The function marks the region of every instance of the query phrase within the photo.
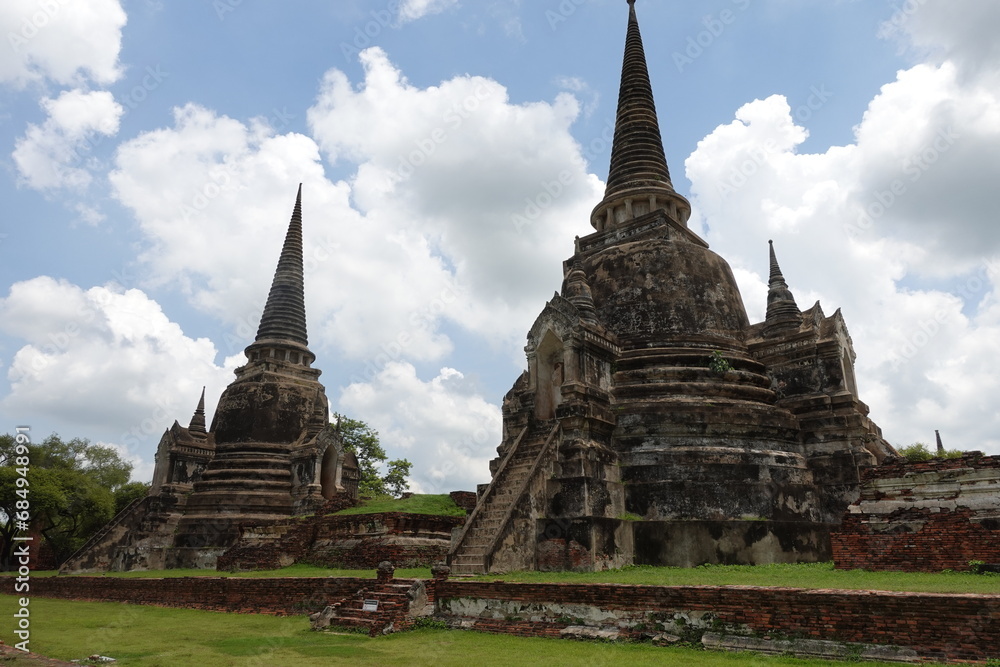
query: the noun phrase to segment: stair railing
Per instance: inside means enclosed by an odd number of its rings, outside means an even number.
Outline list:
[[[134,500],[115,516],[102,528],[70,556],[60,565],[61,569],[79,557],[102,540],[112,529],[118,525],[140,505],[145,503],[151,496],[145,496]]]
[[[484,554],[484,570],[487,574],[490,569],[492,558],[512,518],[517,505],[528,489],[540,466],[561,428],[561,424],[557,421],[549,433],[542,447],[536,456],[534,461],[520,488],[514,497],[492,540]]]
[[[494,492],[498,482],[506,471],[508,464],[528,431],[529,427],[527,424],[521,431],[507,452],[491,481],[482,495],[473,511],[465,523],[454,546],[448,555],[448,562],[458,552],[470,530],[486,505],[489,498]]]

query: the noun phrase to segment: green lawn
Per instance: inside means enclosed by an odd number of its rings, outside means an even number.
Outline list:
[[[306,617],[279,617],[230,614],[107,603],[74,602],[36,598],[31,601],[31,650],[63,660],[79,659],[96,653],[117,659],[121,667],[235,666],[258,667],[306,667],[345,664],[364,666],[495,666],[542,665],[633,666],[675,664],[695,667],[721,665],[750,667],[844,665],[836,662],[798,660],[785,657],[764,657],[747,654],[722,654],[686,648],[658,648],[649,644],[601,643],[520,638],[463,631],[419,630],[372,639],[361,635],[340,635],[311,632]],[[0,624],[0,639],[12,644],[10,617]],[[0,595],[0,608],[14,609],[14,597]],[[875,665],[879,663],[850,663],[856,665]]]
[[[809,564],[781,564],[757,566],[737,566],[709,565],[693,568],[637,566],[599,572],[574,573],[570,572],[520,572],[476,577],[472,580],[536,583],[607,583],[681,586],[692,585],[737,585],[829,589],[910,591],[922,592],[1000,594],[1000,574],[979,575],[963,572],[920,573],[898,572],[876,572],[860,570],[834,570],[833,562]]]
[[[357,506],[337,512],[334,515],[353,515],[375,513],[396,512],[418,514],[453,516],[465,516],[467,511],[456,505],[448,494],[435,495],[431,494],[415,494],[405,499],[398,499],[388,498],[363,501]]]
[[[859,570],[835,570],[832,563],[786,564],[758,566],[731,566],[715,565],[692,568],[678,568],[639,566],[607,571],[582,573],[560,572],[519,572],[478,576],[471,580],[490,581],[499,580],[530,583],[608,583],[679,586],[686,585],[735,585],[768,586],[820,589],[876,590],[951,593],[975,593],[1000,595],[1000,574],[979,575],[963,572],[917,573],[895,572],[874,572]],[[177,570],[107,573],[102,576],[123,577],[350,577],[375,578],[375,570],[337,570],[305,565],[294,565],[279,570],[230,573],[211,570]],[[430,568],[396,569],[396,576],[402,578],[430,578]],[[33,577],[53,576],[56,572],[32,572]]]

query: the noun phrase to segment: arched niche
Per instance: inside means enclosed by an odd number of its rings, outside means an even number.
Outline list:
[[[342,458],[340,450],[332,442],[324,452],[320,468],[320,478],[321,492],[323,497],[328,500],[337,495],[340,487],[340,478],[342,467]]]
[[[549,420],[555,418],[555,411],[562,401],[561,386],[565,379],[564,356],[564,343],[550,330],[545,333],[536,350],[535,359],[536,396],[535,401],[535,415],[538,420]]]

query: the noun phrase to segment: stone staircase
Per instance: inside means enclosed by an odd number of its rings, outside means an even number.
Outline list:
[[[385,568],[384,562],[379,568],[378,578],[373,588],[362,588],[353,595],[327,606],[324,610],[310,616],[313,630],[320,630],[331,628],[364,631],[372,637],[408,629],[414,624],[415,618],[430,612],[425,584],[419,580],[394,580],[392,567]]]
[[[531,477],[537,469],[542,454],[551,441],[558,424],[555,420],[533,422],[524,429],[499,467],[492,481],[480,499],[451,550],[448,560],[452,575],[468,575],[483,574],[489,571],[489,560],[496,545],[497,538],[509,521],[515,505],[525,492]]]
[[[73,572],[86,554],[100,544],[111,532],[134,514],[147,511],[146,510],[151,501],[148,495],[134,500],[115,516],[83,545],[63,562],[60,568],[60,573],[66,573]]]

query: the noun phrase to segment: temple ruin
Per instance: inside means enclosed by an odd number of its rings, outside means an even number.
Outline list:
[[[860,471],[894,454],[857,394],[852,342],[840,310],[827,317],[819,304],[800,311],[779,267],[773,244],[766,319],[751,325],[730,266],[687,226],[691,204],[673,188],[662,144],[634,1],[629,0],[629,15],[617,119],[606,192],[590,217],[595,233],[576,239],[574,255],[564,262],[564,282],[527,332],[527,369],[503,400],[503,441],[490,467],[493,481],[481,487],[477,507],[453,542],[449,560],[455,574],[530,569],[601,569],[636,564],[691,566],[703,563],[764,563],[830,560],[830,531],[858,494]]]
[[[344,449],[339,435],[329,421],[328,399],[318,379],[322,371],[312,367],[315,357],[308,347],[304,301],[301,185],[255,340],[246,349],[247,363],[235,370],[236,378],[221,396],[210,428],[206,428],[203,393],[188,428],[176,422],[160,438],[153,481],[149,495],[130,506],[61,566],[63,572],[214,567],[218,558],[241,538],[241,525],[264,526],[316,511],[337,497],[357,497],[359,473],[356,457]]]

